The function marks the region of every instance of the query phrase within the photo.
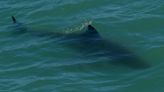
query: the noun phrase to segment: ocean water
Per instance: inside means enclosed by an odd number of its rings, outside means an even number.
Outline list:
[[[0,0],[0,67],[0,92],[164,92],[164,57],[164,1],[162,0]],[[93,25],[98,31],[102,38],[112,42],[117,43],[117,46],[122,48],[116,48],[111,44],[106,48],[101,45],[97,44],[90,46],[74,39],[63,39],[63,36],[59,37],[54,33],[72,34],[75,35],[85,32],[86,28],[88,24]],[[122,49],[130,52],[137,57],[133,59],[119,59],[119,62],[113,59],[112,55],[104,52],[111,50],[114,53],[119,53],[120,49]],[[15,16],[17,20],[23,24],[27,29],[27,33],[17,33],[10,16]],[[98,52],[94,47],[100,48],[102,52]],[[79,44],[69,44],[73,42],[77,43]],[[106,53],[100,55],[96,53]],[[120,57],[115,54],[115,58]],[[88,52],[93,49],[92,53]],[[88,56],[93,53],[95,55]],[[58,37],[53,37],[52,35],[56,36]],[[130,62],[135,62],[134,64]]]

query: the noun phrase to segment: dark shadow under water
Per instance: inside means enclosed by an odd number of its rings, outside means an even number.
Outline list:
[[[120,66],[126,66],[130,68],[137,69],[141,69],[150,67],[149,66],[149,64],[148,64],[135,54],[124,47],[120,45],[105,39],[100,36],[98,32],[93,26],[89,25],[88,25],[86,30],[84,33],[78,34],[67,34],[51,32],[41,32],[37,31],[37,32],[30,31],[21,24],[19,23],[14,23],[16,31],[13,33],[18,35],[25,34],[30,34],[34,36],[40,37],[44,37],[46,36],[50,38],[50,39],[61,38],[61,46],[67,47],[72,49],[76,51],[76,53],[80,53],[81,57],[80,55],[79,58],[91,58],[96,59],[106,58],[99,62],[94,62],[97,63],[109,62],[109,64],[111,64]],[[90,63],[93,64],[95,63]]]

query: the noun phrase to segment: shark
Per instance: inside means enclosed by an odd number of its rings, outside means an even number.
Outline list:
[[[13,16],[11,17],[15,28],[17,30],[16,33],[19,34],[24,34],[29,32],[34,35],[37,36],[41,37],[42,36],[48,36],[52,38],[55,38],[62,37],[64,41],[65,40],[63,44],[64,44],[68,47],[80,53],[81,53],[81,57],[88,58],[93,58],[102,59],[102,62],[109,62],[109,64],[118,65],[123,65],[131,68],[140,69],[147,68],[151,66],[143,60],[137,55],[125,47],[115,42],[111,41],[108,39],[103,38],[100,34],[96,29],[96,28],[89,24],[86,26],[86,30],[83,32],[79,34],[65,34],[57,32],[34,32],[28,31],[28,29],[22,23],[18,22],[14,16]],[[104,59],[102,58],[105,58],[105,61],[103,61]]]

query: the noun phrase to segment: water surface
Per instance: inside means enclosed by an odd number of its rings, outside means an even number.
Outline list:
[[[0,3],[0,43],[0,91],[3,92],[157,92],[164,92],[163,84],[164,80],[163,69],[164,65],[163,61],[164,47],[164,10],[164,4],[163,0],[87,0],[14,0],[1,0]],[[147,68],[141,69],[132,68],[122,64],[120,65],[111,64],[110,62],[104,62],[107,58],[87,57],[79,51],[68,47],[64,43],[65,40],[58,38],[51,38],[47,36],[40,36],[40,37],[28,34],[21,35],[13,34],[14,28],[13,30],[11,18],[13,14],[16,18],[27,26],[28,30],[45,33],[48,32],[80,32],[85,31],[86,24],[91,23],[99,32],[102,37],[113,42],[115,42],[131,51],[151,67]]]

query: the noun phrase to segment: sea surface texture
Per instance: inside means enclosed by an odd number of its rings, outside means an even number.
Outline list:
[[[164,0],[0,0],[0,92],[164,92]],[[103,41],[95,38],[87,40],[87,38],[92,38],[92,34],[86,38],[79,35],[85,33],[88,24],[93,25],[97,30]],[[11,16],[15,16],[15,17],[19,23],[18,25],[13,24]]]

